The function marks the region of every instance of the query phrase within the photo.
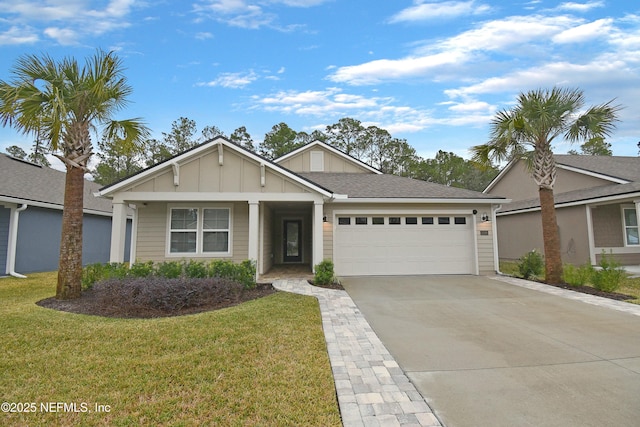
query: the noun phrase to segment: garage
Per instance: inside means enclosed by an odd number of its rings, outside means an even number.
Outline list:
[[[476,274],[476,256],[472,216],[455,214],[393,215],[377,215],[337,215],[335,219],[334,244],[334,260],[336,274],[343,276],[379,275],[458,274]]]

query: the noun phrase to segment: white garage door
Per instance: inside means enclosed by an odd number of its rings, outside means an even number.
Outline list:
[[[403,275],[426,274],[475,274],[475,251],[472,216],[442,214],[418,216],[404,215],[366,215],[337,215],[334,239],[334,261],[336,274],[344,276],[363,275]]]

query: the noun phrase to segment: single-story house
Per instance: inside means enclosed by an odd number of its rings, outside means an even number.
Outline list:
[[[640,157],[565,155],[554,155],[558,173],[554,189],[557,220],[560,236],[563,262],[579,265],[588,262],[594,265],[600,261],[602,251],[613,254],[622,265],[640,265],[640,245],[638,229],[640,206]],[[538,190],[522,160],[509,163],[484,191],[485,194],[506,196],[513,202],[503,206],[497,213],[499,255],[501,259],[514,260],[533,249],[543,250],[542,231]]]
[[[362,162],[322,142],[314,141],[272,162],[221,137],[217,137],[192,149],[100,190],[100,195],[112,200],[114,214],[111,261],[121,261],[125,254],[125,207],[135,206],[131,257],[137,261],[224,258],[237,262],[247,259],[255,260],[258,275],[264,274],[277,264],[305,264],[310,270],[324,259],[333,260],[337,275],[462,274],[481,274],[494,272],[497,267],[497,252],[492,218],[495,210],[507,200],[503,197],[385,174]]]
[[[45,167],[0,153],[0,275],[15,275],[19,277],[23,273],[58,270],[58,266],[62,221],[62,212],[64,201],[65,173],[51,168]],[[84,191],[83,249],[83,264],[109,261],[112,207],[110,201],[94,197],[101,186],[86,179]],[[129,237],[125,236],[125,247],[129,246]],[[123,259],[128,259],[128,253]]]

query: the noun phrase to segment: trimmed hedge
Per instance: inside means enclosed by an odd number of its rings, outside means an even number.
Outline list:
[[[119,280],[127,278],[146,278],[159,277],[167,279],[189,278],[193,279],[212,278],[218,278],[227,279],[241,284],[246,289],[253,289],[256,285],[255,279],[256,273],[255,261],[246,260],[238,264],[228,260],[214,260],[208,263],[195,260],[169,261],[158,263],[151,261],[129,265],[125,263],[92,264],[83,268],[82,283],[83,289],[88,289],[98,282],[114,279]]]

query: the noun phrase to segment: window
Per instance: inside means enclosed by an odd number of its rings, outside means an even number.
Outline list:
[[[389,224],[392,225],[397,225],[401,224],[401,222],[400,217],[389,217]]]
[[[466,218],[464,217],[454,217],[454,224],[461,225],[462,225],[466,224]]]
[[[365,225],[368,223],[367,218],[368,217],[356,217],[355,220],[355,224],[358,225]]]
[[[372,224],[375,225],[384,225],[384,217],[373,217],[372,220]]]
[[[625,241],[626,245],[640,245],[639,235],[639,231],[636,212],[635,208],[631,207],[623,207],[623,213],[625,233]]]
[[[341,225],[350,225],[351,223],[351,218],[349,217],[339,217],[338,220],[338,224]]]
[[[405,220],[405,224],[408,225],[413,225],[417,224],[417,217],[406,217]]]
[[[450,224],[450,218],[448,217],[438,217],[438,224],[443,225]]]
[[[434,218],[432,217],[422,217],[422,223],[423,225],[427,225],[434,224]]]
[[[176,254],[228,254],[230,250],[230,208],[170,208],[169,253]]]

